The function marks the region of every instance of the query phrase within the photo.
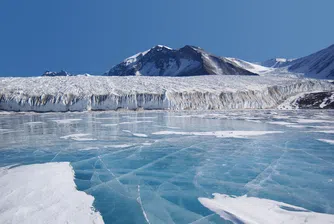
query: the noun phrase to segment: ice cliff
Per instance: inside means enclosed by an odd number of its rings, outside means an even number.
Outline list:
[[[39,112],[62,111],[110,110],[125,109],[133,110],[140,109],[198,110],[215,109],[258,109],[273,108],[291,96],[306,92],[329,91],[334,90],[334,85],[326,81],[306,79],[248,76],[206,76],[184,77],[105,77],[101,76],[91,77],[64,76],[60,77],[14,78],[0,78],[0,110],[11,111],[35,111]]]

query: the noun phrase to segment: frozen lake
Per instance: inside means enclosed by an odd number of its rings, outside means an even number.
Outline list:
[[[267,223],[275,223],[272,217],[277,214],[304,218],[310,214],[310,221],[334,223],[334,111],[308,110],[303,111],[245,110],[243,111],[207,112],[112,112],[56,113],[0,113],[0,167],[12,167],[14,171],[18,166],[54,162],[69,162],[75,173],[74,181],[79,191],[87,193],[95,198],[93,205],[101,214],[105,223],[228,223],[222,217],[235,223],[247,223],[251,220],[260,223],[259,216],[263,216]],[[285,213],[276,212],[266,217],[265,206],[275,206],[277,202],[287,203],[279,206]],[[246,205],[246,209],[257,210],[259,214],[249,217],[241,207]],[[3,199],[0,203],[0,214],[5,211],[1,204],[5,203]],[[214,192],[222,199],[212,200]],[[268,203],[262,202],[259,198],[269,199]],[[5,185],[0,185],[0,192],[5,190]],[[240,197],[246,195],[253,201]],[[30,175],[28,170],[25,175]]]

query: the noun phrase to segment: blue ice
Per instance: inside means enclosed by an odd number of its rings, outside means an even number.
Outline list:
[[[205,207],[198,201],[199,197],[211,198],[213,193],[239,196],[247,194],[252,197],[265,198],[301,207],[316,212],[334,214],[334,145],[330,143],[334,138],[333,134],[334,126],[334,111],[266,111],[188,112],[113,112],[0,114],[0,166],[69,161],[74,169],[77,188],[95,197],[94,208],[101,212],[105,223],[228,223],[216,214]],[[217,132],[229,133],[228,137],[217,136]],[[262,132],[262,134],[248,135],[252,132]],[[171,134],[153,134],[167,131]]]

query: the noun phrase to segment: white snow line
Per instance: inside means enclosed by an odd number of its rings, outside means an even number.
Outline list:
[[[150,222],[147,215],[145,210],[143,206],[140,194],[140,186],[139,184],[137,188],[138,190],[138,196],[137,201],[139,204],[141,208],[141,209],[146,221],[147,221],[148,224],[150,224]]]

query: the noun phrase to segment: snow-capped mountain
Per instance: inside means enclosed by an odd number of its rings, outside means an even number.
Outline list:
[[[297,59],[293,61],[287,66],[289,66],[288,70],[292,72],[303,73],[308,77],[319,78],[334,78],[334,44],[329,47],[319,51],[315,53],[308,56]]]
[[[278,68],[283,67],[289,65],[289,63],[293,61],[294,59],[277,58],[272,58],[274,59],[270,59],[261,63],[262,66],[272,68]]]
[[[61,72],[47,71],[45,71],[42,76],[52,76],[50,77],[59,76],[72,76],[71,74],[63,70],[59,71]]]
[[[208,53],[202,49],[197,47],[186,45],[185,47],[175,50],[165,46],[159,45],[144,52],[135,55],[126,59],[121,63],[115,66],[104,75],[110,76],[186,76],[209,75],[249,75],[253,76],[258,75],[241,67],[237,64],[225,58],[216,56]]]
[[[44,72],[42,76],[56,77],[57,76],[91,76],[91,75],[87,73],[81,74],[72,74],[67,72],[63,70],[59,71],[61,72],[48,71]]]
[[[326,48],[308,56],[303,57],[298,59],[285,59],[279,58],[275,59],[271,59],[261,63],[261,65],[270,68],[283,68],[292,73],[297,73],[302,74],[306,77],[325,79],[334,79],[334,45],[332,45]]]

